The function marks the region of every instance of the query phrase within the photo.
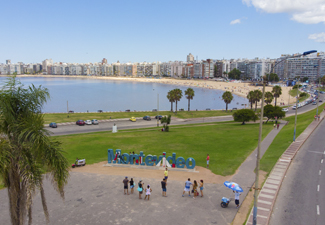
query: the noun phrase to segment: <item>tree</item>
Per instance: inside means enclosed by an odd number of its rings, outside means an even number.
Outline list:
[[[9,210],[11,217],[11,223],[15,225],[19,225],[23,224],[27,215],[29,224],[32,224],[32,209],[33,197],[37,189],[40,190],[41,199],[46,220],[49,221],[49,215],[45,198],[43,183],[43,171],[47,171],[52,183],[63,199],[64,197],[64,186],[67,182],[69,174],[68,167],[68,161],[64,156],[60,146],[60,142],[53,140],[49,137],[49,133],[44,127],[44,120],[40,110],[49,97],[49,93],[47,89],[40,86],[36,87],[32,85],[25,89],[15,76],[9,79],[0,91],[0,175],[8,191],[9,203]]]
[[[266,79],[269,81],[278,82],[279,80],[279,79],[278,75],[274,73],[269,73],[271,74],[266,74]]]
[[[164,131],[169,132],[169,126],[168,125],[170,124],[171,120],[171,115],[168,115],[168,117],[166,116],[162,117],[161,122],[162,125],[163,123]]]
[[[295,84],[292,88],[293,89],[297,89],[297,86],[299,88],[303,86],[299,84],[300,85]]]
[[[188,88],[185,92],[186,97],[188,100],[188,111],[190,111],[190,100],[192,100],[194,96],[194,90],[192,88]]]
[[[273,95],[275,98],[275,105],[276,107],[277,98],[282,94],[282,90],[280,86],[277,85],[273,87],[272,91]]]
[[[228,74],[225,70],[223,73],[223,74],[225,78],[228,78]]]
[[[233,101],[233,96],[231,92],[227,91],[223,93],[222,98],[226,104],[226,112],[228,108],[228,104],[231,103],[232,99]]]
[[[321,77],[320,81],[322,85],[325,85],[325,76]]]
[[[309,78],[307,77],[303,77],[302,80],[302,82],[305,82],[309,80]]]
[[[263,116],[266,117],[267,117],[267,119],[266,123],[271,119],[275,119],[276,116],[278,118],[276,119],[280,119],[284,117],[285,117],[285,113],[286,112],[282,111],[282,108],[277,106],[267,105],[264,107],[264,111]]]
[[[175,90],[172,90],[168,92],[167,97],[169,101],[170,103],[171,101],[171,112],[173,112],[173,102],[175,102],[174,91]]]
[[[254,93],[254,91],[250,91],[247,96],[247,98],[249,101],[251,105],[251,109],[252,111],[252,106],[255,102]]]
[[[265,95],[265,102],[268,104],[272,103],[273,99],[274,98],[272,93],[270,92],[266,92]]]
[[[262,99],[263,95],[262,97],[262,92],[259,90],[255,90],[254,89],[253,94],[255,105],[255,113],[257,109],[257,102],[258,102]]]
[[[255,122],[258,118],[256,114],[255,114],[253,110],[247,109],[240,109],[233,113],[233,117],[235,122],[242,122],[242,125],[245,125],[245,122],[252,120]]]
[[[228,73],[228,78],[230,79],[234,79],[239,80],[240,79],[241,71],[235,68],[233,70]]]
[[[174,98],[176,105],[176,115],[177,113],[177,106],[178,100],[179,102],[182,97],[184,95],[182,94],[182,90],[181,90],[177,88],[178,89],[175,89],[173,90],[174,94]]]

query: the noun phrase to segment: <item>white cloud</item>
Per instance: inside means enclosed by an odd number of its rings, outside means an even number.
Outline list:
[[[241,23],[241,19],[237,19],[230,22],[231,25],[237,24],[240,24]]]
[[[317,41],[315,42],[320,42],[325,43],[325,32],[321,32],[323,33],[317,33],[309,35],[308,39],[311,39]]]
[[[325,0],[242,0],[242,2],[248,6],[254,6],[258,10],[263,11],[269,13],[287,13],[291,15],[291,19],[296,21],[300,23],[311,24],[316,24],[321,22],[325,22]]]

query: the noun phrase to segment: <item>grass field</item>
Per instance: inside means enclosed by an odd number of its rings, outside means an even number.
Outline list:
[[[117,133],[103,132],[54,137],[63,143],[63,148],[70,163],[74,163],[76,157],[81,158],[86,158],[88,164],[99,162],[107,160],[107,149],[121,149],[123,153],[133,152],[138,153],[143,150],[144,154],[160,155],[165,151],[169,157],[175,151],[176,157],[183,156],[184,158],[193,157],[196,161],[196,166],[206,166],[206,155],[210,154],[210,168],[213,173],[223,175],[229,175],[234,174],[236,170],[246,158],[257,146],[259,124],[250,124],[242,125],[235,123],[215,123],[206,125],[171,126],[170,132],[160,132],[157,128],[153,129],[131,130],[121,131]],[[267,135],[272,128],[272,124],[270,123],[263,128],[263,138]]]
[[[60,113],[48,114],[44,114],[44,119],[46,124],[53,122],[59,123],[64,122],[75,122],[80,119],[84,120],[88,120],[97,119],[97,120],[110,119],[127,118],[134,117],[142,117],[147,115],[150,116],[156,116],[158,112],[116,112],[108,113],[73,113],[69,114],[69,119],[66,114]],[[167,115],[171,114],[173,116],[180,118],[189,118],[208,117],[219,116],[232,115],[231,111],[226,112],[219,110],[217,111],[180,111],[176,114],[169,111],[159,111],[159,115]]]
[[[295,117],[291,116],[283,119],[290,122],[289,124],[283,127],[279,134],[275,138],[264,155],[261,160],[261,165],[260,169],[269,173],[279,158],[282,154],[289,146],[293,141],[293,137]],[[314,115],[316,114],[316,109],[297,116],[296,137],[297,138],[307,127],[314,119]],[[322,104],[319,108],[319,114],[323,109],[325,104]]]
[[[296,97],[297,95],[297,90],[295,89],[293,89],[289,91],[289,93],[292,97]],[[299,101],[301,102],[309,98],[310,96],[311,95],[307,93],[307,95],[303,97],[299,97]],[[299,91],[298,92],[300,96],[300,92],[301,93],[303,92]]]

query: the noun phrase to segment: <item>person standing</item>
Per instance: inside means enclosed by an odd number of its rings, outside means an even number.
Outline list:
[[[203,188],[204,190],[203,184],[203,180],[200,180],[200,189],[201,197],[203,197]]]
[[[144,199],[145,201],[148,196],[148,202],[150,199],[150,197],[152,190],[150,187],[150,185],[148,185],[146,191],[146,195]]]
[[[185,182],[185,186],[182,197],[184,197],[185,192],[188,192],[190,197],[190,186],[193,184],[190,182],[190,178],[187,179],[189,180]]]
[[[128,177],[124,177],[126,178],[121,182],[124,183],[124,194],[125,194],[129,195],[128,190],[128,184],[129,182]]]
[[[195,179],[194,182],[193,187],[194,197],[192,198],[196,199],[196,197],[198,194],[197,189],[198,185]]]
[[[278,122],[277,127],[278,130],[280,125],[280,124]]]
[[[139,192],[139,199],[143,199],[141,197],[141,195],[143,192],[143,184],[141,179],[138,184],[138,188],[137,189]]]
[[[237,205],[236,208],[240,207],[239,206],[239,199],[240,193],[236,191],[237,192],[233,191],[235,194],[235,204]]]
[[[207,156],[207,160],[206,158],[207,162],[207,168],[209,168],[209,162],[210,158],[208,153]]]
[[[274,125],[274,130],[276,128],[276,124],[274,123],[273,127]]]
[[[161,180],[162,191],[162,195],[163,197],[167,197],[166,194],[166,192],[167,188],[166,190],[167,183],[165,177],[162,182]]]
[[[130,186],[131,194],[135,193],[134,192],[134,182],[132,177],[130,181]]]
[[[167,183],[168,175],[168,170],[166,166],[164,173],[164,177]]]

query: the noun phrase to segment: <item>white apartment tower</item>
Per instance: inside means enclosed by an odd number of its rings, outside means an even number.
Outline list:
[[[187,62],[194,62],[194,57],[190,52],[188,56],[187,54]]]

